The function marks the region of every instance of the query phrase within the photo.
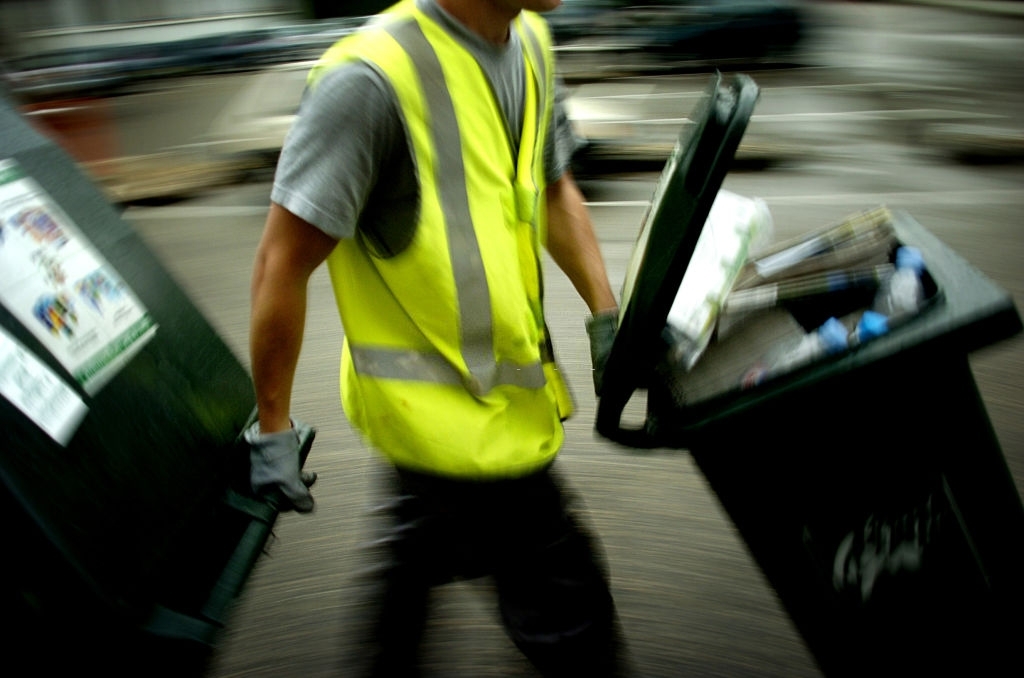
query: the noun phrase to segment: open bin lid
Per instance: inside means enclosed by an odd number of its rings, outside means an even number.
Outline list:
[[[643,219],[622,292],[622,308],[619,326],[604,373],[595,427],[602,436],[632,447],[648,447],[658,444],[644,424],[637,428],[625,428],[622,423],[623,411],[635,391],[647,387],[658,360],[666,348],[662,337],[671,307],[690,262],[706,220],[745,131],[759,94],[759,88],[748,75],[733,75],[726,84],[718,73],[709,84],[702,106],[693,116],[695,126],[684,128],[665,166],[648,210]]]

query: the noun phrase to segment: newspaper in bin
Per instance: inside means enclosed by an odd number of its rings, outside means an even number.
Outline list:
[[[763,200],[741,196],[725,190],[719,190],[700,235],[692,258],[683,278],[667,318],[668,329],[673,347],[673,362],[687,370],[693,367],[711,340],[720,309],[753,249],[769,238],[773,226],[770,212]]]

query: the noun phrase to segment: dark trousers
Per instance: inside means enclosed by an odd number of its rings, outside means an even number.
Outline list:
[[[387,508],[389,523],[378,545],[383,549],[383,559],[373,573],[370,636],[360,650],[370,650],[373,676],[417,676],[417,652],[426,623],[430,588],[455,580],[493,576],[502,624],[513,641],[543,676],[624,676],[622,668],[624,649],[603,563],[593,540],[570,509],[570,498],[549,468],[527,477],[489,482],[464,482],[400,471],[393,477],[394,500]]]

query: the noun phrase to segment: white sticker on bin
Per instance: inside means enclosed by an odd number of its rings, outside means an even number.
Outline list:
[[[78,394],[51,369],[2,328],[0,328],[0,393],[59,444],[66,447],[84,417],[88,409]]]

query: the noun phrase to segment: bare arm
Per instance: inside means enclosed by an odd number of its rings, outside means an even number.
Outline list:
[[[326,258],[336,245],[336,241],[315,227],[276,204],[272,204],[256,254],[251,287],[250,353],[261,432],[270,433],[289,428],[291,391],[304,333],[308,281],[313,272]]]
[[[588,211],[583,202],[583,197],[571,173],[567,172],[558,180],[547,187],[548,232],[546,246],[555,263],[564,271],[593,314],[616,309],[617,303],[609,282],[604,262]]]

